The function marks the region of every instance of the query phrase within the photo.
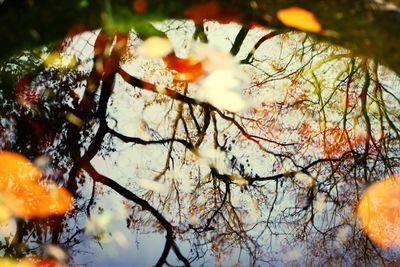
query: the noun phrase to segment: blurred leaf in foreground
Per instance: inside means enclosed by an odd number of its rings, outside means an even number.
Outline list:
[[[396,247],[400,247],[400,181],[398,176],[391,176],[381,181],[379,181],[373,184],[366,190],[361,198],[357,208],[357,215],[364,231],[373,242],[383,248]]]
[[[52,215],[61,215],[68,211],[72,202],[72,196],[65,188],[47,184],[43,184],[41,180],[42,176],[42,171],[23,156],[17,153],[1,151],[0,154],[0,181],[1,205],[3,210],[9,210],[12,215],[23,218],[31,218],[44,217]]]
[[[313,13],[309,11],[302,8],[296,7],[288,7],[290,8],[280,9],[277,13],[277,17],[284,25],[295,28],[300,30],[312,32],[321,32],[322,28],[319,22]]]

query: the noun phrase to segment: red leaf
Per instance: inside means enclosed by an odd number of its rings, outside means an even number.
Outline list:
[[[20,263],[34,264],[35,267],[64,267],[65,265],[54,260],[50,259],[41,258],[28,256],[28,257],[23,258]]]

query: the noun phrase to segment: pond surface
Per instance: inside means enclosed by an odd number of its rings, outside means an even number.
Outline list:
[[[23,53],[1,64],[0,158],[11,150],[31,161],[40,172],[39,186],[68,190],[73,200],[66,211],[60,214],[39,207],[40,215],[33,212],[19,214],[14,204],[3,201],[9,216],[2,222],[0,245],[4,256],[15,258],[52,258],[68,266],[221,266],[382,265],[399,263],[397,228],[378,234],[360,223],[356,214],[375,215],[356,207],[367,185],[399,172],[399,99],[396,92],[400,85],[399,77],[371,60],[353,57],[349,51],[323,43],[317,43],[304,33],[284,33],[258,28],[251,29],[241,41],[237,37],[243,29],[237,24],[205,23],[201,30],[208,43],[193,39],[199,32],[191,21],[167,21],[156,25],[167,37],[142,40],[133,32],[128,35],[107,36],[100,30],[82,33],[66,39],[60,49],[43,48]],[[9,194],[22,198],[12,185],[0,188],[4,198]],[[44,206],[53,196],[42,193],[31,197]],[[387,216],[396,224],[397,204],[393,202]],[[392,227],[383,219],[375,220],[373,227]],[[398,192],[393,191],[393,198],[398,199]],[[4,169],[10,168],[3,162],[0,166]],[[390,232],[397,238],[387,238]]]

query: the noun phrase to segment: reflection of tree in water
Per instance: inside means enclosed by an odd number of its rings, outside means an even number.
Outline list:
[[[101,245],[105,232],[94,229],[99,225],[97,213],[107,214],[107,210],[96,203],[100,198],[110,198],[115,192],[124,199],[127,227],[134,232],[153,232],[165,234],[165,244],[160,255],[154,255],[154,263],[197,265],[211,259],[221,265],[233,256],[232,264],[304,264],[349,263],[385,264],[395,260],[397,256],[376,248],[362,233],[353,215],[356,203],[365,186],[382,177],[398,171],[398,99],[392,90],[399,78],[367,58],[355,58],[346,50],[315,43],[304,34],[269,32],[208,23],[195,31],[195,37],[206,36],[211,45],[221,41],[221,31],[231,44],[230,53],[240,61],[242,70],[251,76],[249,86],[241,92],[250,104],[246,111],[235,114],[196,99],[196,86],[173,80],[173,72],[166,69],[162,61],[142,59],[136,52],[141,41],[136,37],[87,33],[77,37],[66,50],[72,50],[78,60],[76,68],[57,68],[43,64],[38,51],[14,59],[2,67],[1,139],[3,149],[17,151],[34,159],[46,155],[50,159],[44,167],[48,178],[66,186],[75,196],[75,208],[66,216],[27,221],[18,219],[16,223],[17,231],[1,245],[8,255],[42,254],[42,244],[56,243],[70,253],[74,263],[74,253],[81,253],[79,243],[90,235]],[[192,25],[172,23],[165,26],[167,35],[182,43],[176,53],[191,45]]]

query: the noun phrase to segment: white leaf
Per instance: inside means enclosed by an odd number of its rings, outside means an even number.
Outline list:
[[[233,56],[230,53],[211,48],[205,45],[198,45],[194,47],[194,51],[195,57],[200,59],[203,63],[203,65],[206,71],[211,72],[216,70],[227,69],[231,69],[235,68],[235,64]]]
[[[67,258],[66,254],[65,253],[60,247],[53,245],[47,245],[45,249],[48,254],[56,259],[61,262],[64,262]]]
[[[195,97],[198,101],[207,102],[220,109],[221,109],[233,112],[238,112],[244,110],[247,106],[241,95],[237,91],[242,88],[245,84],[245,77],[243,73],[232,70],[216,70],[211,73],[204,79],[202,81]]]

